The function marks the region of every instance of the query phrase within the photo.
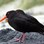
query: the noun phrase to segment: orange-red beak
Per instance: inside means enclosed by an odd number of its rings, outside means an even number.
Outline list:
[[[8,17],[4,16],[1,20],[0,18],[0,22],[1,22]]]

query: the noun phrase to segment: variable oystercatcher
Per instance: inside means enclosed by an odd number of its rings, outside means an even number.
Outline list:
[[[10,11],[9,11],[5,14],[7,15],[3,17],[0,21],[0,22],[7,18],[8,22],[10,25],[11,26],[16,30],[23,33],[23,35],[18,39],[16,40],[19,41],[24,41],[26,34],[24,33],[29,32],[44,32],[44,26],[35,18],[34,17],[27,14],[22,10],[15,10],[17,11],[12,10]]]

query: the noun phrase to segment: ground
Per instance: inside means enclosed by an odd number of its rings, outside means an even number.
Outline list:
[[[44,44],[44,35],[40,34],[41,33],[31,32],[25,34],[27,35],[26,38],[23,43],[19,42],[16,42],[15,39],[21,37],[19,36],[23,34],[20,32],[14,31],[10,29],[5,29],[7,30],[0,30],[0,44]]]

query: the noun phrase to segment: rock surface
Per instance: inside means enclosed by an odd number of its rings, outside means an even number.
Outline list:
[[[14,31],[10,29],[6,29],[4,30],[0,30],[0,44],[44,44],[44,35],[41,34],[36,32],[30,32],[25,34],[27,35],[26,38],[23,43],[21,42],[17,42],[15,41],[17,37],[18,38],[23,34],[20,32]]]

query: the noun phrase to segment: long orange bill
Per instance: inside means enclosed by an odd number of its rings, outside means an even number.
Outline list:
[[[1,20],[0,18],[0,22],[1,22],[8,17],[4,16]]]

